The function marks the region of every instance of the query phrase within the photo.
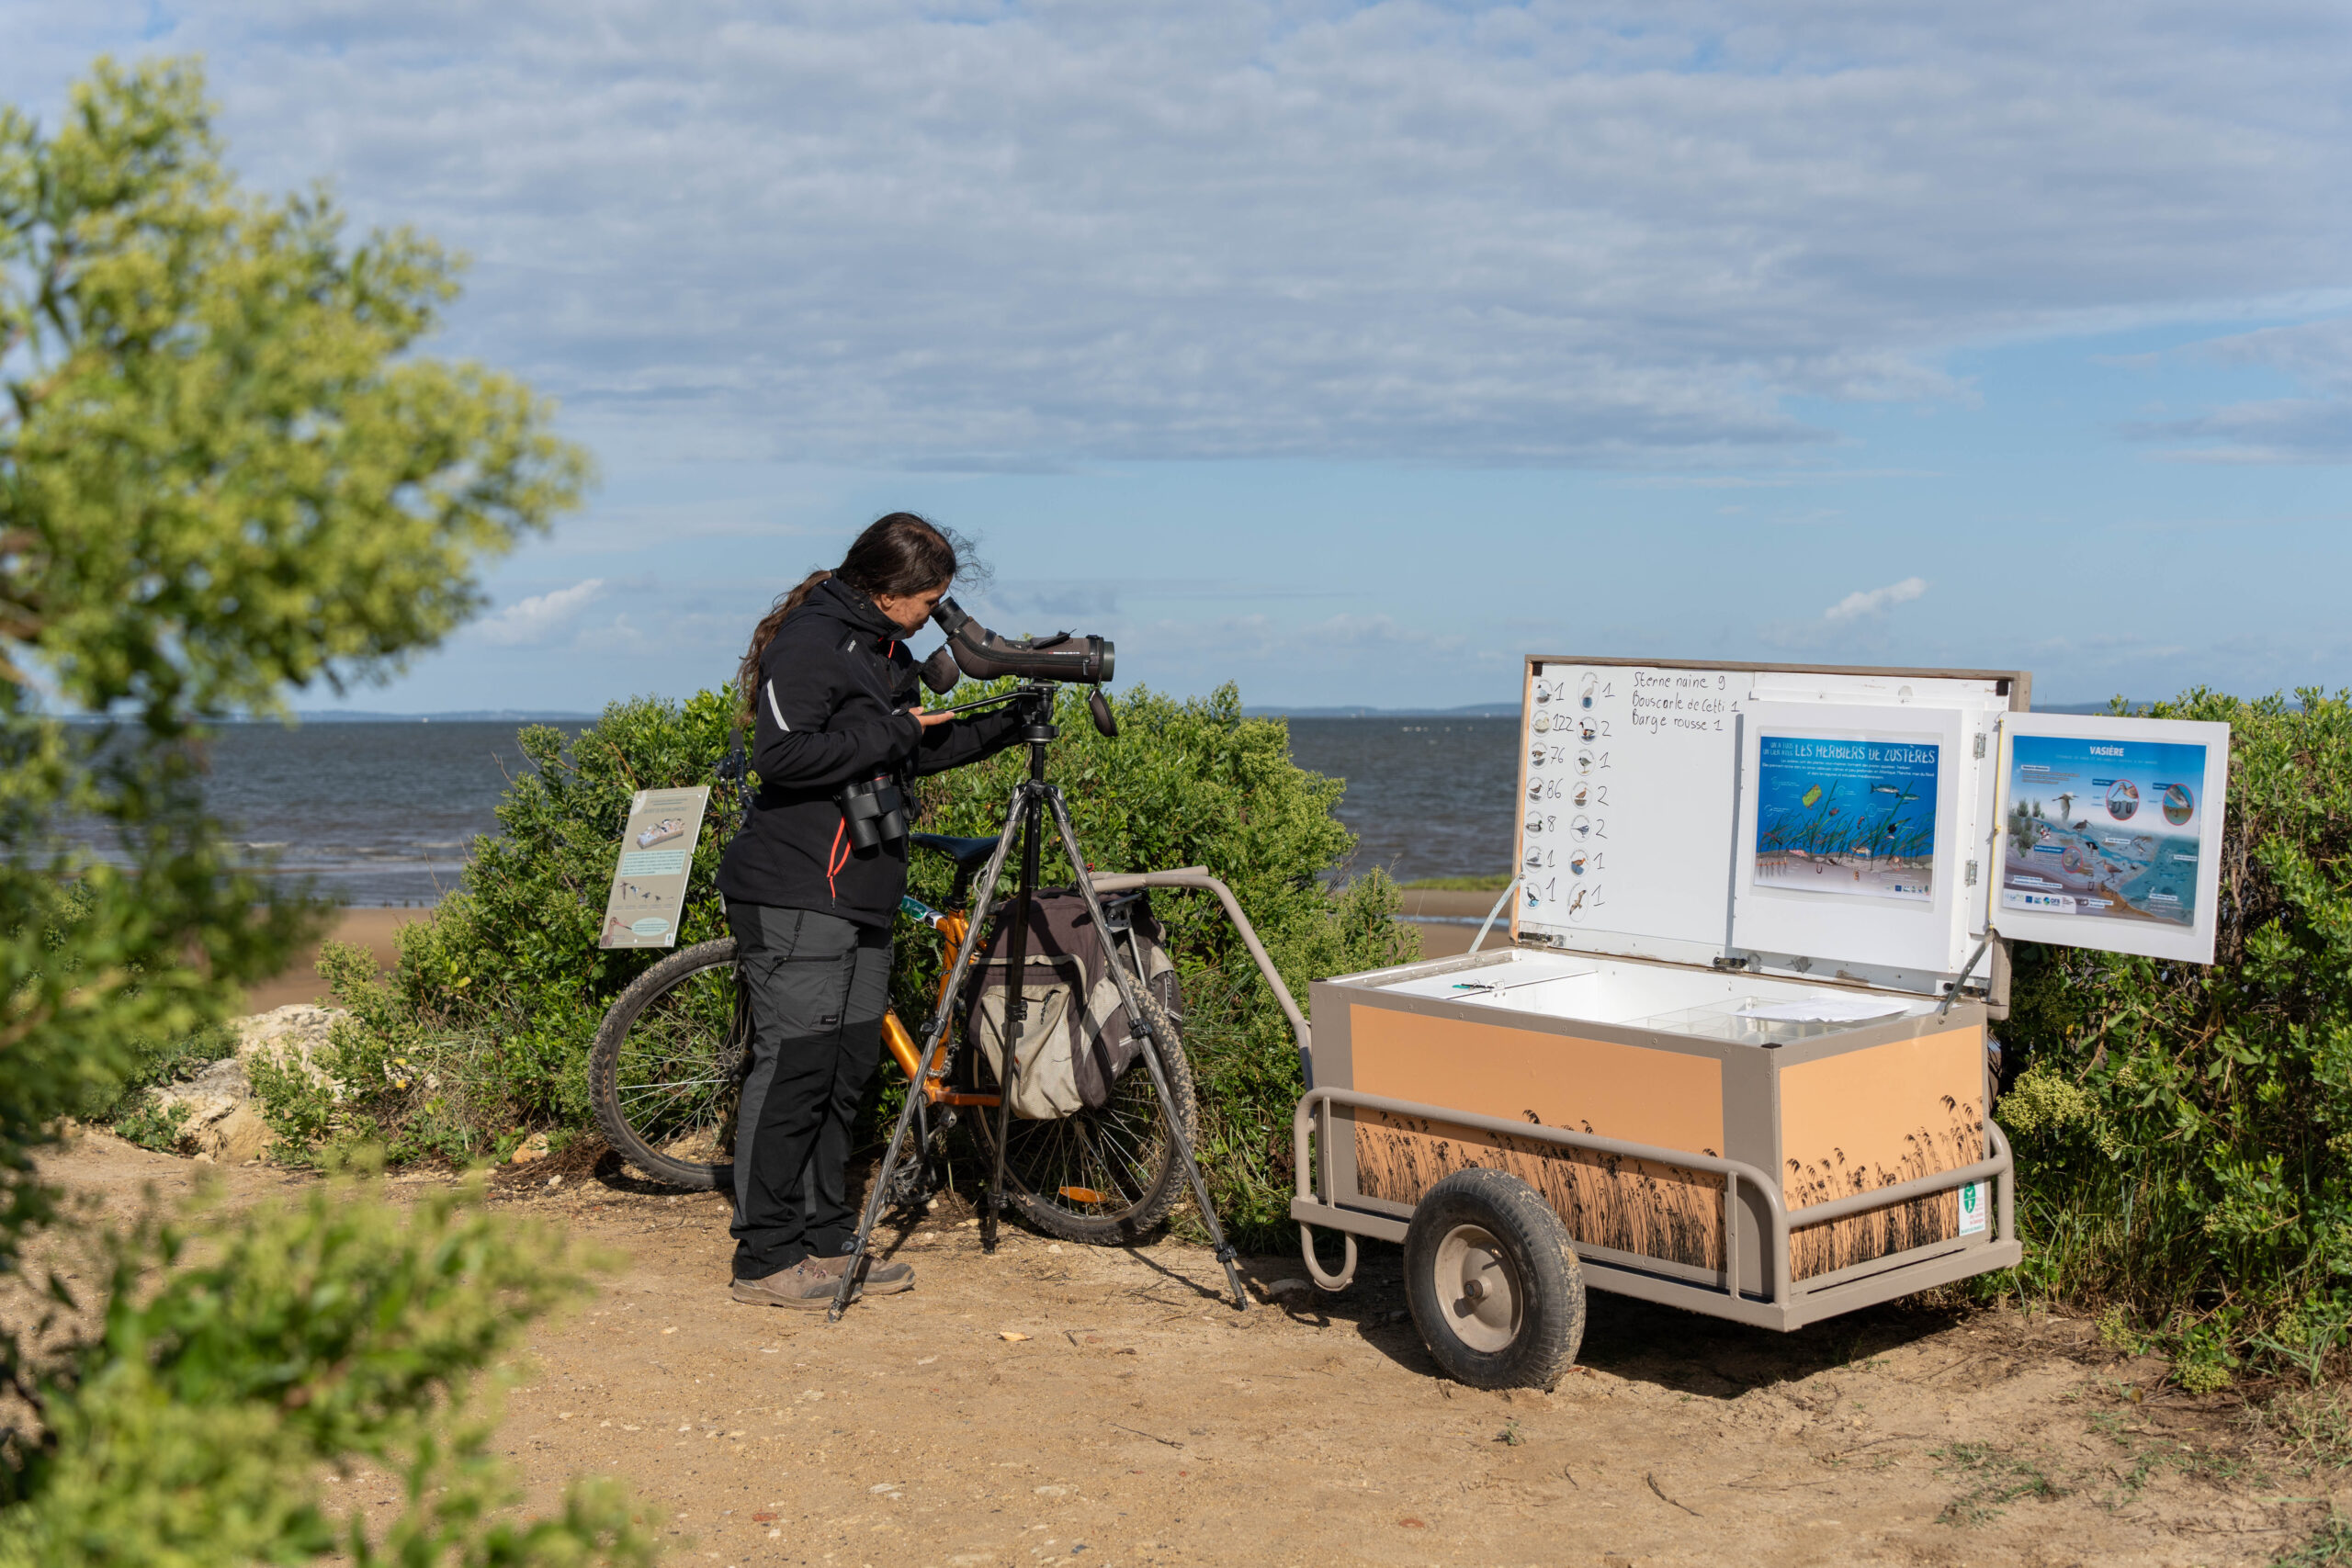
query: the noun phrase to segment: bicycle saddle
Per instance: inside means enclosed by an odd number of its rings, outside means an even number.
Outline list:
[[[981,838],[968,838],[916,832],[910,835],[910,843],[948,855],[960,868],[975,872],[984,866],[998,846],[1001,835]]]

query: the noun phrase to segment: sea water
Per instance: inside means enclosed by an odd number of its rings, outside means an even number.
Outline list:
[[[458,886],[476,836],[497,832],[495,809],[514,776],[527,769],[513,722],[409,722],[227,725],[212,741],[206,799],[248,862],[275,874],[308,880],[326,896],[353,906],[430,905]],[[1304,718],[1289,721],[1294,759],[1300,766],[1347,781],[1337,816],[1360,840],[1347,874],[1382,865],[1401,879],[1504,872],[1510,862],[1516,728],[1515,719]],[[580,727],[557,725],[568,739]]]

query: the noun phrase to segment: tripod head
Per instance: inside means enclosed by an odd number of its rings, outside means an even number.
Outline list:
[[[1052,712],[1057,685],[1051,681],[1030,682],[1015,689],[933,711],[943,713],[967,712],[1015,702],[1028,705],[1031,716],[1023,735],[1026,743],[1041,746],[1059,738],[1058,727],[1052,722]],[[1116,739],[1118,731],[1115,716],[1099,685],[1091,688],[1088,699],[1090,716],[1098,732],[1107,739]]]

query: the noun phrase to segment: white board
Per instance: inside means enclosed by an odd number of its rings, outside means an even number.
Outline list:
[[[1522,728],[1522,778],[1517,863],[1524,879],[1516,906],[1520,926],[1550,932],[1604,932],[1633,939],[1598,949],[1686,959],[1690,946],[1720,953],[1728,939],[1727,905],[1736,784],[1738,711],[1748,694],[1751,675],[1732,671],[1545,662],[1532,666]]]
[[[2057,715],[2019,715],[2005,734],[1999,773],[2002,794],[1995,919],[2005,937],[2210,964],[2214,951],[2229,743],[2227,724]]]

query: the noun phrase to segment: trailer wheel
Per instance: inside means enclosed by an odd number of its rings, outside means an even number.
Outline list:
[[[1575,1360],[1586,1321],[1585,1291],[1573,1243],[1558,1217],[1530,1185],[1502,1171],[1473,1168],[1447,1177],[1430,1189],[1416,1208],[1403,1244],[1408,1303],[1420,1337],[1445,1374],[1477,1388],[1531,1387],[1549,1391]]]

